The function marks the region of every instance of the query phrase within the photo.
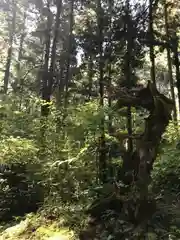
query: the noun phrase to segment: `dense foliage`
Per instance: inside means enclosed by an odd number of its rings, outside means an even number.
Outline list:
[[[37,0],[3,0],[0,4],[0,20],[1,24],[0,37],[0,193],[0,220],[2,224],[27,213],[39,211],[40,215],[50,220],[64,218],[67,226],[74,229],[80,239],[180,239],[180,229],[179,195],[180,189],[180,130],[179,121],[180,111],[179,26],[179,1],[163,0],[136,1],[124,0],[119,1]]]

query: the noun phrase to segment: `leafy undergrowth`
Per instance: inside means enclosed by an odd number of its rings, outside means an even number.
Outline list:
[[[64,226],[60,220],[56,221],[51,221],[44,218],[40,216],[29,214],[31,215],[27,215],[26,219],[20,222],[20,223],[8,228],[1,233],[0,236],[0,240],[30,240],[70,240],[74,239],[74,233],[66,227],[62,227]]]

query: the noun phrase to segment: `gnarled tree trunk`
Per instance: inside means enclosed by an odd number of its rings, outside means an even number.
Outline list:
[[[168,124],[171,119],[171,115],[174,105],[173,101],[157,91],[157,90],[153,83],[149,81],[147,87],[135,93],[133,92],[128,92],[124,91],[119,94],[121,96],[117,103],[116,108],[133,107],[137,108],[141,107],[149,111],[149,115],[145,120],[145,128],[141,135],[131,135],[132,139],[135,140],[132,154],[127,150],[121,146],[121,155],[123,162],[121,169],[119,172],[119,180],[129,187],[128,188],[120,187],[116,196],[116,191],[114,191],[112,195],[103,201],[99,201],[99,204],[94,204],[88,212],[97,220],[103,215],[104,211],[108,210],[109,208],[120,213],[128,210],[128,220],[135,225],[146,224],[147,220],[152,216],[156,208],[156,203],[153,201],[148,201],[148,187],[150,183],[150,175],[153,168],[153,165],[157,155],[162,136]],[[130,190],[132,185],[136,185],[137,189],[139,189],[139,194],[136,199],[127,199],[126,191]],[[129,135],[114,133],[115,137],[120,140],[123,138],[129,139]],[[131,207],[134,203],[138,214],[131,210]],[[126,208],[130,205],[130,211]]]
[[[123,98],[123,94],[122,92],[121,97],[118,101],[118,107],[131,106],[136,107],[141,107],[149,111],[149,116],[145,120],[145,128],[143,133],[137,137],[132,135],[136,142],[135,144],[136,146],[134,151],[132,157],[124,150],[124,152],[122,156],[123,160],[123,168],[124,176],[119,177],[126,183],[129,184],[133,181],[137,181],[142,180],[145,184],[145,179],[150,177],[150,174],[155,160],[157,155],[158,149],[161,139],[162,135],[165,131],[166,127],[171,119],[171,114],[174,104],[172,100],[159,93],[153,83],[149,82],[146,88],[141,90],[135,94],[125,94]],[[117,138],[121,138],[121,135],[116,134]],[[127,176],[127,172],[132,173]]]

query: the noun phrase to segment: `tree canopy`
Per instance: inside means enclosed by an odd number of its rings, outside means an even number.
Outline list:
[[[10,222],[16,216],[23,216],[28,213],[36,212],[36,218],[58,221],[63,215],[66,220],[64,225],[74,230],[77,239],[125,239],[180,239],[180,214],[178,209],[180,185],[179,179],[180,141],[179,128],[180,106],[180,71],[179,48],[180,24],[179,1],[164,0],[134,1],[127,0],[115,1],[98,0],[94,1],[80,0],[2,0],[0,4],[0,20],[1,24],[0,35],[0,151],[0,220],[2,224]]]

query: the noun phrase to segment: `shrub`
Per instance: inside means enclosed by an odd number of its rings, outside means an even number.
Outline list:
[[[0,170],[0,220],[3,221],[11,219],[14,216],[19,216],[25,213],[34,211],[38,209],[39,205],[43,200],[43,192],[41,187],[39,183],[40,179],[38,175],[35,174],[35,166],[38,166],[37,149],[33,142],[26,139],[16,138],[10,137],[12,138],[2,139],[0,146],[0,163],[1,161]]]

